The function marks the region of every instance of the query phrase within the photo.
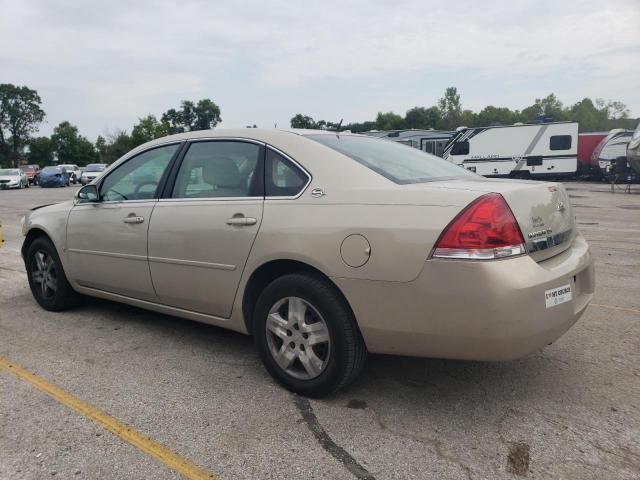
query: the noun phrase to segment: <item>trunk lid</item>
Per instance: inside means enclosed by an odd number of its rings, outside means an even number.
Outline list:
[[[553,257],[570,247],[577,233],[574,213],[565,188],[561,183],[530,181],[519,181],[492,179],[483,180],[435,182],[429,185],[430,188],[463,190],[476,192],[480,194],[495,192],[502,195],[511,209],[519,225],[525,241],[528,253],[537,262]]]

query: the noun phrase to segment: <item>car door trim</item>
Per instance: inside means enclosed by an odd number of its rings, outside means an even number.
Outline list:
[[[149,262],[159,263],[180,265],[204,268],[223,270],[232,271],[237,269],[237,265],[222,264],[218,263],[198,261],[177,259],[160,257],[148,257]]]
[[[147,261],[148,257],[145,255],[127,254],[119,253],[88,250],[71,248],[65,249],[69,253],[75,253],[100,256],[115,258],[121,258],[129,260]]]

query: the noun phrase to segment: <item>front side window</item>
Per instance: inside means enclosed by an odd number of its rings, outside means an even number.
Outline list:
[[[572,137],[569,135],[556,135],[550,137],[550,142],[549,146],[550,150],[567,150],[571,149],[572,141]]]
[[[261,181],[258,174],[261,147],[256,144],[239,141],[204,141],[191,144],[183,160],[178,172],[172,198],[225,198],[257,196],[262,194]]]
[[[100,189],[100,198],[104,201],[121,201],[153,199],[157,197],[157,190],[163,175],[173,156],[179,148],[179,143],[156,148],[142,153],[128,160],[109,173],[102,183]]]
[[[301,169],[278,153],[268,148],[267,153],[265,192],[267,197],[282,196],[290,197],[298,195],[306,185],[309,178]]]
[[[402,145],[396,142],[370,137],[351,135],[311,134],[306,136],[345,155],[397,184],[421,183],[451,178],[464,177],[477,177],[476,175],[452,163],[419,150]]]

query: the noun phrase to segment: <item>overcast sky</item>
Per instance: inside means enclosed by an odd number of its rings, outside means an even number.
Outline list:
[[[224,127],[239,127],[254,123],[261,127],[287,126],[293,114],[302,113],[321,119],[350,122],[374,119],[378,110],[402,113],[413,106],[433,106],[448,85],[458,87],[464,108],[478,110],[489,104],[520,109],[552,91],[567,105],[586,97],[624,101],[634,116],[640,116],[640,0],[530,1],[337,1],[327,0],[315,2],[274,0],[237,1],[132,1],[0,0],[0,82],[30,86],[40,93],[47,119],[40,132],[47,135],[63,119],[76,124],[89,139],[120,128],[130,131],[137,118],[150,113],[158,115],[186,99],[210,98],[221,107]]]

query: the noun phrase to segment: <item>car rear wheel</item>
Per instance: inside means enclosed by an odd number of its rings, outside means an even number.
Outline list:
[[[56,250],[49,239],[42,237],[35,240],[29,247],[26,257],[26,266],[29,285],[35,299],[44,309],[52,311],[61,311],[77,305],[80,297],[71,287],[66,277]]]
[[[279,278],[266,287],[258,299],[254,314],[254,334],[256,343],[266,368],[276,381],[293,392],[310,397],[320,397],[331,393],[345,386],[355,379],[363,368],[366,356],[366,348],[349,306],[333,285],[321,277],[307,274],[291,274]]]

